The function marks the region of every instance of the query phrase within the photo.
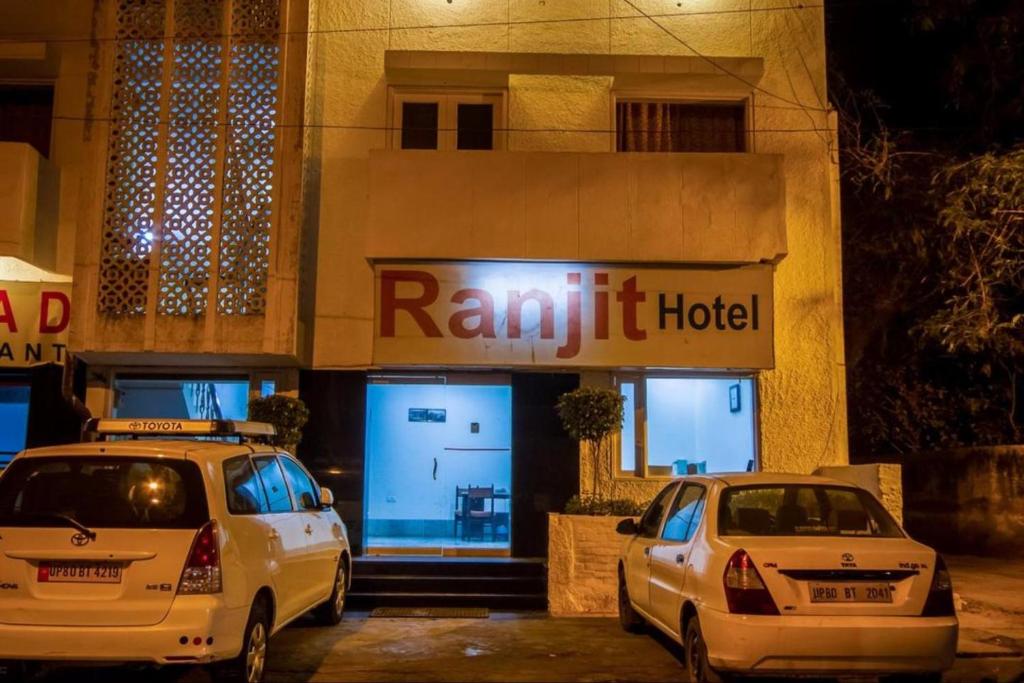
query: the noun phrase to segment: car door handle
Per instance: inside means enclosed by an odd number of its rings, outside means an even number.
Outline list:
[[[643,548],[643,553],[645,557],[649,557],[650,556],[651,548],[648,546]]]
[[[684,554],[681,553],[676,555],[675,560],[677,564],[681,565],[685,563],[686,558]]]
[[[307,535],[312,535],[313,531],[311,524],[307,524],[304,530]]]

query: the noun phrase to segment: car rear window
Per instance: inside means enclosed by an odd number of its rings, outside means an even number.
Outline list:
[[[861,489],[820,485],[798,485],[730,486],[721,495],[719,505],[719,536],[825,536],[902,537],[903,533],[891,516],[872,495]]]
[[[60,456],[55,457],[16,459],[0,478],[0,526],[58,527],[67,525],[59,516],[67,517],[89,528],[193,529],[210,520],[202,477],[198,467],[190,461],[151,458]]]

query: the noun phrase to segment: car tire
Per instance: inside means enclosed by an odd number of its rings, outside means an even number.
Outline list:
[[[620,625],[626,632],[633,633],[639,633],[644,630],[645,622],[643,618],[633,607],[630,600],[623,572],[619,571],[618,594],[618,612]]]
[[[686,664],[689,683],[724,683],[728,680],[726,676],[714,670],[708,662],[707,649],[697,616],[693,616],[688,623],[684,641]]]
[[[262,600],[257,600],[252,607],[243,637],[242,647],[239,655],[234,658],[215,665],[214,680],[236,683],[261,683],[264,676],[270,629],[270,621],[267,609]]]
[[[314,616],[320,625],[329,626],[334,626],[342,621],[347,594],[347,567],[344,559],[339,559],[333,590],[329,598],[315,609]]]

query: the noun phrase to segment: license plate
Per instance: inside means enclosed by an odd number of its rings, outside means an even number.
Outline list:
[[[812,603],[892,603],[892,591],[891,586],[884,584],[860,583],[810,583],[810,595]]]
[[[39,582],[56,583],[121,583],[123,567],[120,563],[102,562],[63,562],[56,561],[40,563],[37,577]]]

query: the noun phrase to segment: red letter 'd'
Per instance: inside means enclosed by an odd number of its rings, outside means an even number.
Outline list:
[[[395,337],[395,310],[404,310],[412,316],[425,337],[442,337],[442,333],[424,308],[436,301],[439,291],[438,280],[425,271],[406,271],[386,270],[381,272],[381,324],[380,333],[382,337]],[[397,299],[396,289],[399,282],[419,283],[423,288],[423,293],[415,298]]]
[[[18,330],[14,314],[6,289],[0,289],[0,323],[5,323],[11,333],[16,333]]]
[[[41,334],[55,334],[63,332],[68,326],[70,315],[70,302],[68,296],[62,292],[50,291],[42,291],[41,298],[39,330]],[[56,301],[60,303],[61,307],[60,316],[54,324],[50,322],[49,306],[51,301]]]

